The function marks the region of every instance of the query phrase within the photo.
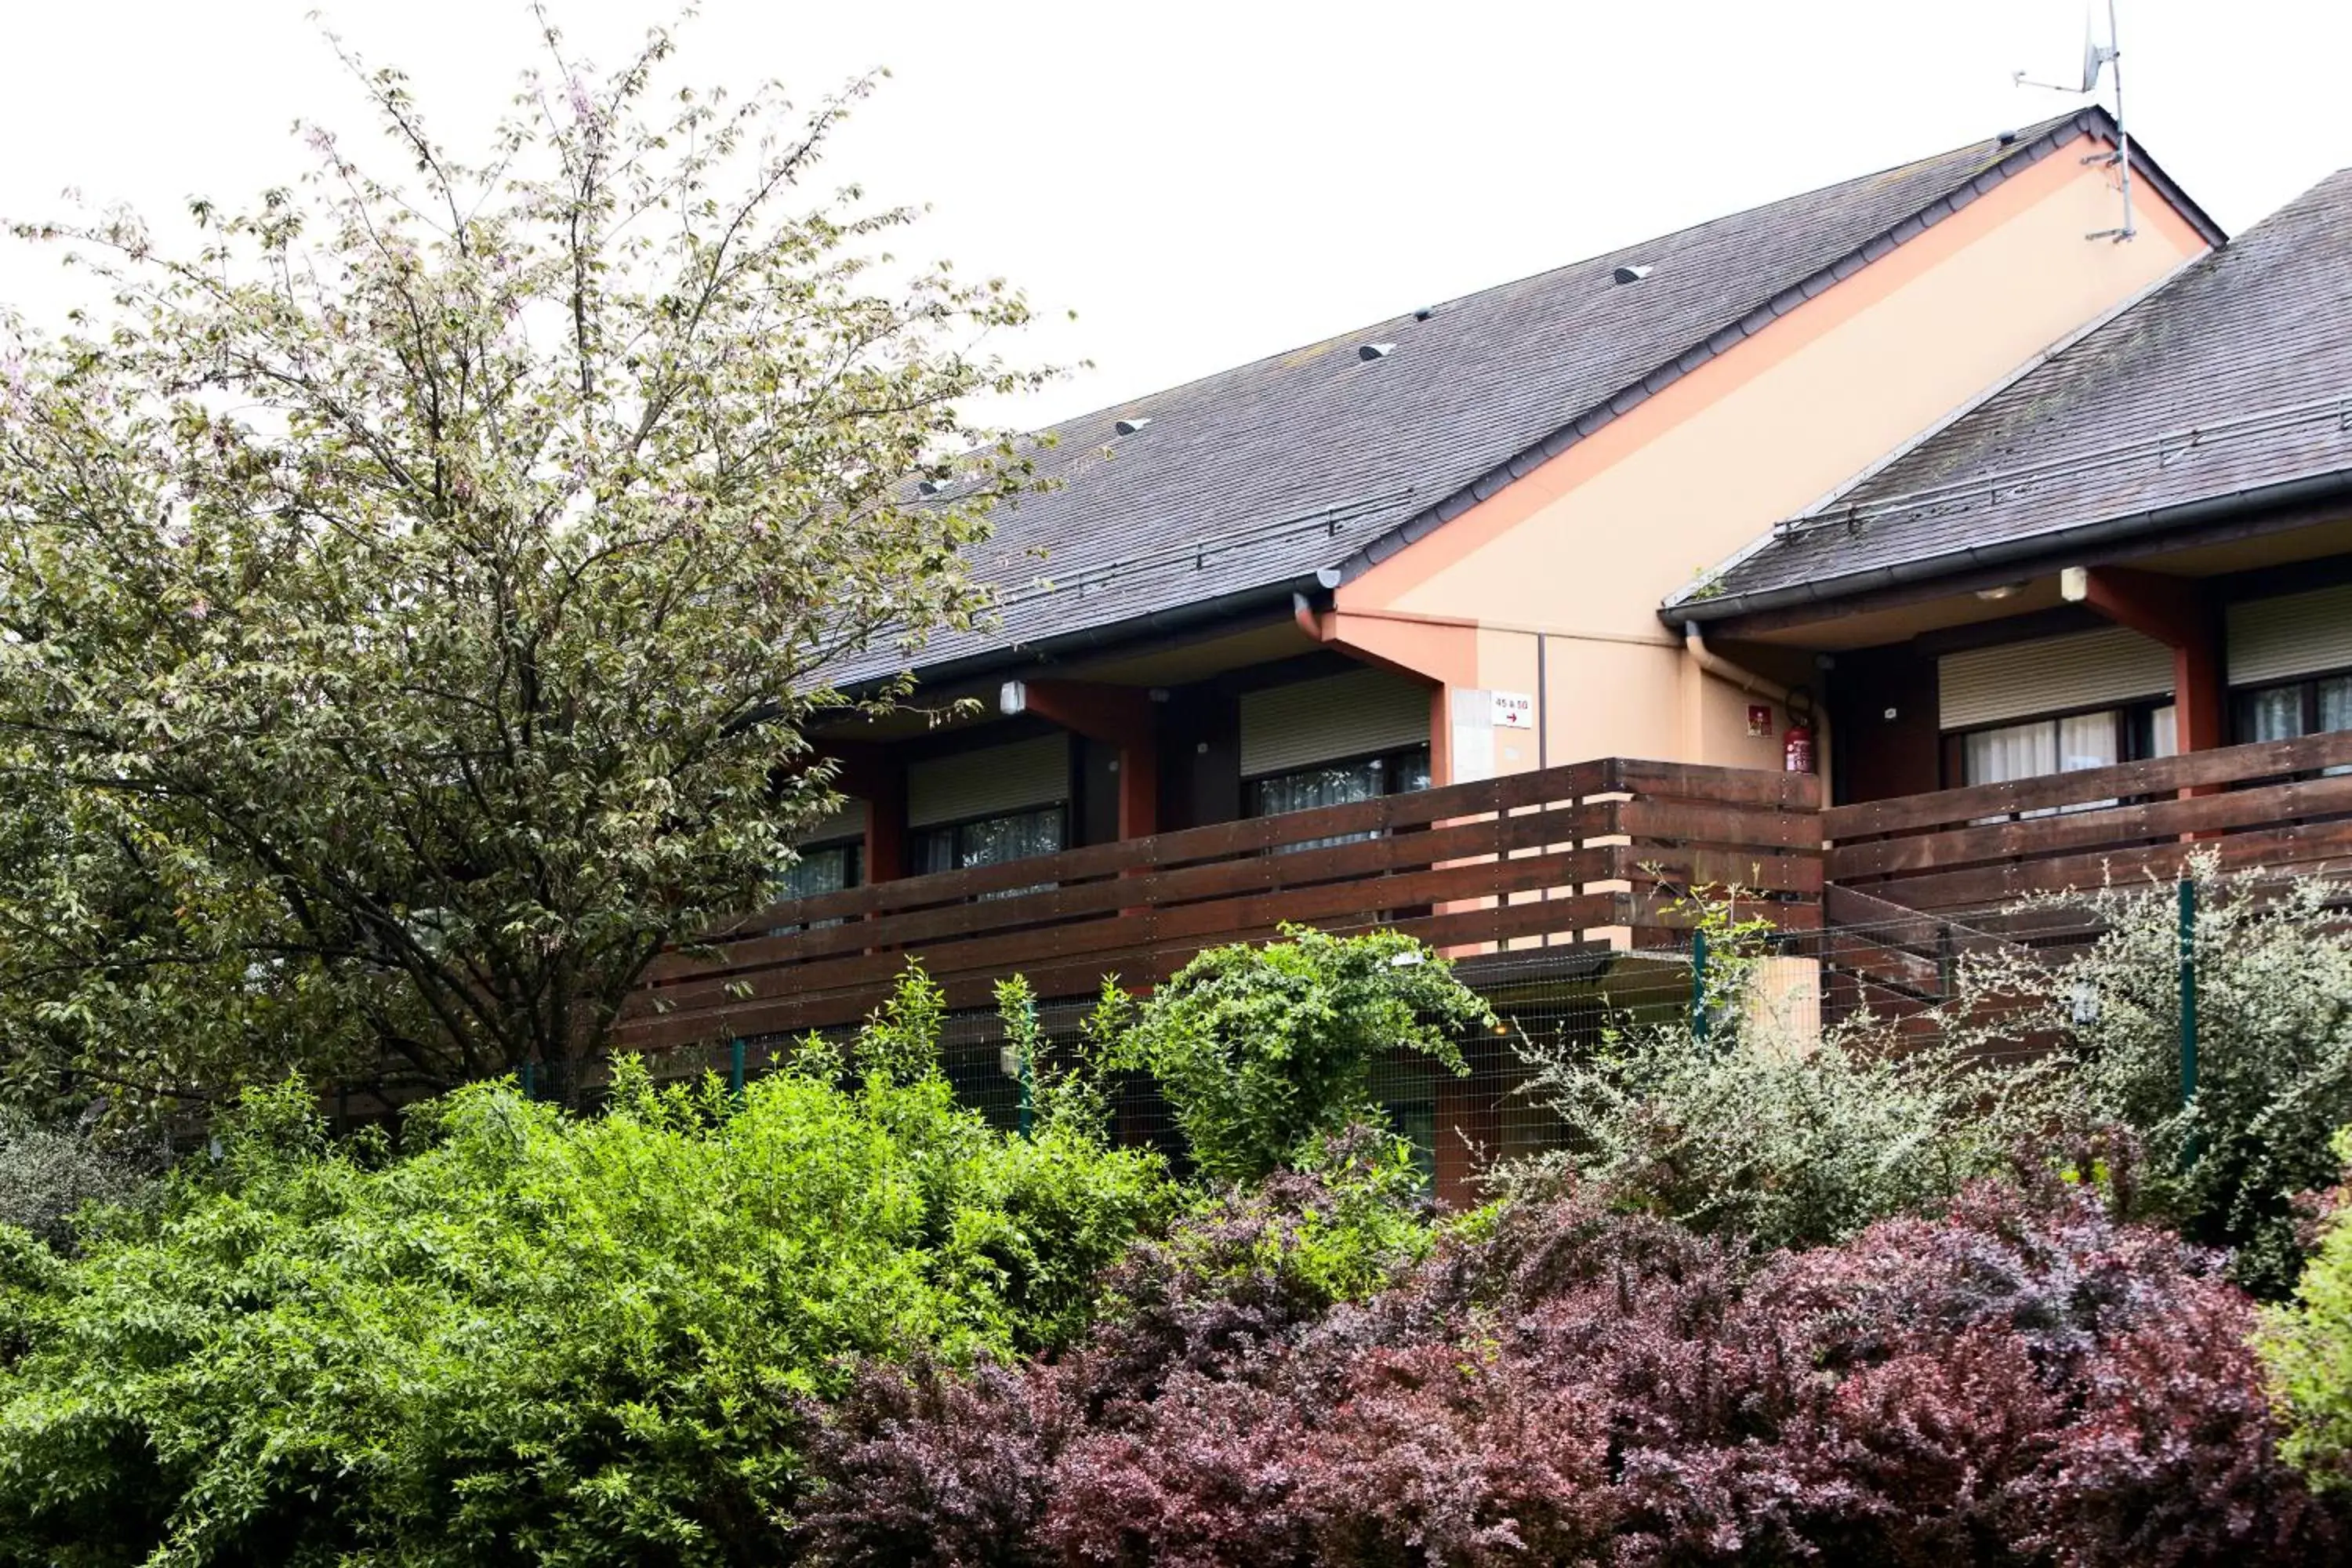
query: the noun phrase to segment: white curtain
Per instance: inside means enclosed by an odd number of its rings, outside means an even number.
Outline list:
[[[1971,733],[1963,742],[1963,774],[1966,784],[1999,784],[2059,772],[2059,740],[2056,728],[2045,720]]]
[[[2247,732],[2242,738],[2249,742],[2294,739],[2303,733],[2303,693],[2300,686],[2290,686],[2252,693],[2242,700]]]
[[[2112,765],[2121,761],[2119,715],[2112,710],[2053,721],[2042,720],[1970,734],[1963,740],[1963,780],[1968,784],[1994,784]],[[2013,814],[2020,818],[2047,816],[2059,812],[2094,810],[2116,804],[2111,799],[2074,803],[2063,807],[2047,807]],[[2168,707],[2157,712],[2155,730],[2158,754],[2169,754],[2173,712]],[[2008,820],[2006,816],[1976,820],[1987,822]]]

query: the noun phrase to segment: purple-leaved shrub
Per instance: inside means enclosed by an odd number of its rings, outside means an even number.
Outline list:
[[[1352,1301],[1300,1284],[1297,1236],[1320,1198],[1304,1177],[1296,1186],[1227,1204],[1123,1264],[1103,1323],[1062,1360],[1015,1371],[872,1370],[814,1456],[822,1488],[802,1539],[816,1559],[844,1564],[1152,1564],[1161,1568],[1423,1568],[1535,1563],[1964,1565],[2279,1564],[2323,1562],[2345,1542],[2343,1517],[2279,1458],[2278,1429],[2247,1342],[2253,1309],[2210,1255],[2160,1231],[2112,1222],[2092,1194],[2060,1184],[1972,1185],[1942,1217],[1886,1219],[1838,1246],[1762,1256],[1570,1190],[1521,1199],[1468,1223],[1388,1288]]]

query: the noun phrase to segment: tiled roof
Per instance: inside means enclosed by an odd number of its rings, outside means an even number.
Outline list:
[[[2352,169],[2335,174],[1815,511],[1788,521],[1670,614],[1707,619],[2027,558],[2086,538],[2155,532],[2222,508],[2270,503],[2352,479]]]
[[[1002,596],[998,626],[935,638],[911,662],[935,675],[1200,612],[1364,569],[1571,442],[2072,139],[2076,129],[2110,130],[2103,111],[2089,110],[1708,223],[1381,322],[1065,423],[1045,464],[1063,486],[998,512],[994,537],[971,564]],[[876,677],[909,661],[876,653],[836,673],[845,681]],[[1639,282],[1612,282],[1618,267],[1648,268]],[[1119,420],[1149,420],[1131,436],[1114,433]],[[1395,345],[1381,358],[1360,353],[1373,344]]]

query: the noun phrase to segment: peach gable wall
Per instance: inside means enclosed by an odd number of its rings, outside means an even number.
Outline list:
[[[1481,685],[1507,686],[1533,667],[1533,634],[1545,634],[1546,749],[1552,763],[1616,752],[1777,767],[1778,737],[1745,737],[1746,696],[1711,678],[1691,675],[1654,611],[1674,589],[2002,382],[2037,354],[2165,277],[2205,247],[2181,217],[2143,185],[2137,240],[2125,246],[2084,237],[2115,223],[2118,208],[2108,169],[2081,162],[2106,143],[2081,137],[1565,451],[1532,474],[1338,590],[1337,611],[1521,628],[1530,646],[1522,656],[1480,637]]]

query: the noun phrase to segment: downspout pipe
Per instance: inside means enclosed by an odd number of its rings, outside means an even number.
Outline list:
[[[1793,689],[1768,679],[1728,660],[1709,647],[1697,622],[1685,620],[1681,626],[1685,651],[1700,669],[1750,694],[1766,697],[1790,710],[1792,718],[1799,704]],[[1826,703],[1816,700],[1808,689],[1803,702],[1810,711],[1809,720],[1819,739],[1817,771],[1825,776],[1831,744],[1830,723]]]

